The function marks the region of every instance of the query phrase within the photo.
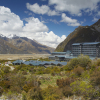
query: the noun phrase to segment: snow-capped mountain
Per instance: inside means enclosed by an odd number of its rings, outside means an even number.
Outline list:
[[[8,54],[6,53],[13,54],[25,54],[40,53],[50,53],[54,51],[54,48],[49,47],[41,44],[39,43],[35,40],[36,41],[26,38],[28,37],[20,37],[16,35],[12,35],[12,34],[8,36],[3,36],[5,35],[0,34],[0,53],[3,54]]]

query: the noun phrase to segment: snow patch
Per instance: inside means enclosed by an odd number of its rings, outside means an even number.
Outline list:
[[[2,34],[0,34],[0,37],[7,37]]]

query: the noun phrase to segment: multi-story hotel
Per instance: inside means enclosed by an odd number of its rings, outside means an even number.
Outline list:
[[[91,57],[100,57],[100,42],[86,42],[84,43],[73,43],[72,46],[72,52],[73,56],[79,56],[80,54],[87,55]]]

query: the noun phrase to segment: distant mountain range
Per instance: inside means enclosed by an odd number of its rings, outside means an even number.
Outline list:
[[[0,54],[31,54],[35,53],[40,54],[49,54],[54,51],[54,48],[49,47],[41,44],[39,43],[35,40],[28,39],[27,37],[19,37],[15,35],[9,35],[8,37],[4,36],[1,34],[0,35]]]
[[[55,50],[56,51],[61,52],[65,51],[70,50],[72,49],[72,45],[73,43],[88,42],[100,42],[100,18],[97,22],[90,26],[80,26],[73,31],[73,32],[69,34],[65,40],[59,44]]]

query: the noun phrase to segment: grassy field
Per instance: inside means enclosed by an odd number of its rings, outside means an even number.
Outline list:
[[[3,60],[12,60],[23,59],[27,60],[28,59],[37,59],[43,57],[41,58],[46,58],[50,56],[50,54],[0,54],[0,59]]]
[[[40,87],[43,89],[48,87],[49,85],[54,86],[58,86],[56,84],[56,80],[59,79],[63,78],[67,78],[67,76],[58,76],[60,75],[56,76],[51,76],[51,74],[41,74],[43,75],[39,75],[45,79],[41,79],[41,83]]]

